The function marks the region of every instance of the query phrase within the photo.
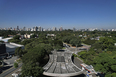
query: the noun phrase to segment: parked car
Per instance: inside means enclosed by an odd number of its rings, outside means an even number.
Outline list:
[[[6,58],[8,59],[12,57],[12,55],[10,55]]]

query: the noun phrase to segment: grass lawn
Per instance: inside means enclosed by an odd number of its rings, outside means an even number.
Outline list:
[[[66,49],[66,47],[61,48],[64,49]]]

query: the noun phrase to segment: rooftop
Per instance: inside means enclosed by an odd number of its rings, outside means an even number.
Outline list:
[[[78,67],[74,64],[73,63],[71,58],[72,54],[72,53],[68,51],[60,52],[54,51],[52,52],[54,53],[49,55],[50,58],[48,63],[43,67],[45,71],[43,73],[44,75],[51,76],[73,76],[78,75],[83,73],[82,69]]]

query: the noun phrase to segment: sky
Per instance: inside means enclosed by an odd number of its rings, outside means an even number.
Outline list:
[[[77,29],[94,28],[101,28],[108,29],[116,28],[116,0],[0,0],[0,28],[7,28],[11,27],[16,28],[18,25],[20,29],[21,28],[24,28],[22,27],[31,28],[37,26],[39,27],[40,26],[44,28],[50,28],[55,27],[60,28],[61,26],[66,29],[70,29],[74,27]]]

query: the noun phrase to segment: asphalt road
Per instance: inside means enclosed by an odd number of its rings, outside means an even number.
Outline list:
[[[81,61],[76,57],[74,57],[73,63],[78,67],[82,69],[82,66],[80,64],[84,63]],[[75,77],[86,77],[86,75],[84,74],[80,74],[82,75],[74,76]],[[98,77],[94,74],[90,75],[93,77]]]
[[[12,72],[16,70],[22,66],[22,63],[18,65],[20,66],[17,68],[12,67],[9,69],[0,74],[0,77],[4,77],[11,73],[12,75]]]
[[[17,58],[17,56],[14,56],[14,57],[7,59],[2,60],[6,63],[9,62],[10,64],[14,64],[14,62]]]
[[[84,63],[78,59],[76,58],[78,57],[74,57],[73,63],[78,67],[81,69],[82,69],[82,66],[80,64]]]
[[[3,72],[6,71],[12,67],[13,67],[14,63],[17,58],[17,56],[14,56],[14,57],[7,59],[2,60],[4,61],[4,67],[3,65],[2,70]]]
[[[4,77],[16,70],[17,69],[13,67],[14,63],[17,58],[17,56],[14,56],[14,57],[7,59],[5,59],[3,60],[5,64],[3,68],[2,66],[2,74],[1,72],[0,77]],[[18,68],[20,68],[22,64],[21,65],[20,63]]]

